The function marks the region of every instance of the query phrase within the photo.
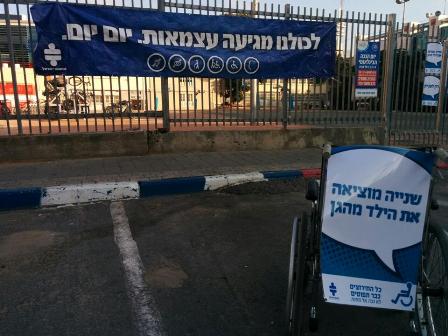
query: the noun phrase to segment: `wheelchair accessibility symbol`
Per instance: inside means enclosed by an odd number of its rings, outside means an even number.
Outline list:
[[[242,62],[239,58],[235,57],[231,56],[233,57],[229,57],[226,62],[226,68],[229,73],[234,74],[238,73],[242,68],[243,66]]]
[[[214,56],[210,57],[207,64],[208,68],[209,71],[214,74],[220,73],[224,68],[225,65],[223,60],[221,57],[217,56]]]
[[[408,282],[406,285],[407,289],[403,290],[402,290],[397,294],[396,298],[391,300],[392,303],[396,304],[400,301],[401,304],[405,307],[409,307],[413,302],[413,297],[410,295],[412,287],[412,283]]]

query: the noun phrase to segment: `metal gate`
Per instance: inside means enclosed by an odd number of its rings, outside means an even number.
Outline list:
[[[408,26],[396,23],[395,15],[350,12],[341,10],[332,11],[278,4],[261,5],[257,2],[204,0],[197,1],[127,0],[103,0],[87,1],[98,6],[128,6],[144,10],[155,9],[172,12],[212,15],[234,15],[255,17],[261,19],[329,21],[337,22],[336,76],[329,79],[306,79],[282,78],[270,80],[228,80],[217,78],[165,78],[78,76],[45,77],[36,75],[32,68],[31,51],[36,40],[36,35],[30,12],[31,0],[8,0],[0,6],[5,14],[0,16],[0,54],[1,58],[0,113],[0,135],[119,131],[140,129],[147,130],[174,130],[194,127],[213,129],[226,127],[275,128],[336,127],[385,127],[390,144],[445,144],[445,109],[421,108],[421,83],[425,50],[415,39],[420,34],[429,34],[427,25]],[[356,99],[354,94],[356,46],[359,40],[381,42],[381,60],[378,98]],[[436,36],[441,41],[443,33]]]

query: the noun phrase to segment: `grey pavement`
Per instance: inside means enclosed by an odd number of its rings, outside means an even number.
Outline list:
[[[307,149],[258,151],[218,152],[204,152],[177,154],[156,154],[144,156],[118,157],[91,159],[65,160],[46,162],[0,164],[0,188],[35,187],[72,184],[142,180],[150,179],[202,175],[212,175],[238,173],[266,170],[275,170],[309,168],[315,168],[320,166],[320,150],[316,147]]]
[[[132,237],[135,241],[141,258],[145,290],[153,306],[157,308],[165,336],[222,336],[285,335],[285,306],[291,225],[294,216],[309,208],[309,204],[304,199],[304,180],[257,183],[239,186],[216,192],[126,201],[124,206]],[[59,208],[0,212],[0,335],[16,336],[89,335],[152,335],[136,330],[135,316],[117,241],[114,237],[113,215],[108,202]],[[391,336],[408,335],[408,314],[395,311],[368,309],[322,304],[319,332],[308,336]],[[434,215],[443,219],[448,215],[447,183],[443,182],[436,190],[444,204]]]
[[[35,335],[103,335],[130,336],[135,334],[132,322],[132,315],[122,275],[123,273],[118,252],[114,244],[113,231],[110,221],[109,208],[107,204],[97,204],[87,207],[73,207],[56,210],[12,212],[0,214],[0,295],[0,335],[16,336]]]

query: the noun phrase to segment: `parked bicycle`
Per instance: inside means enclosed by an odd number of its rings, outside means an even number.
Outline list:
[[[123,100],[118,103],[113,103],[109,106],[106,107],[105,112],[105,116],[108,118],[112,119],[116,117],[129,116],[131,113],[131,107],[128,101],[127,100]]]

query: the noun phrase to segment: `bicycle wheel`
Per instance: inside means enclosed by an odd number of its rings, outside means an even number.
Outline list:
[[[291,243],[290,265],[288,282],[287,303],[286,309],[287,319],[287,334],[293,336],[302,335],[304,328],[304,309],[303,304],[305,295],[306,275],[306,242],[308,222],[308,216],[304,213],[299,221],[298,217],[294,219]]]
[[[424,335],[437,336],[448,335],[448,233],[448,228],[444,229],[440,224],[430,223],[429,232],[423,253],[421,278],[421,294],[417,301],[417,311],[419,318],[421,334]]]

